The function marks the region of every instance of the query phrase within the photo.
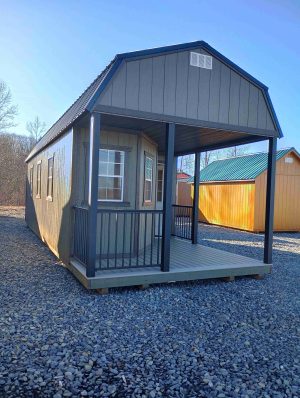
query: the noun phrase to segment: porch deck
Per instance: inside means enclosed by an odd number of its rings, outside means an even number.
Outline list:
[[[161,272],[160,267],[146,267],[127,269],[116,269],[97,271],[95,277],[89,278],[85,277],[85,270],[84,265],[72,258],[68,267],[71,271],[83,284],[86,288],[93,289],[151,284],[178,281],[198,280],[205,279],[253,275],[262,275],[270,272],[272,266],[251,258],[204,246],[199,244],[193,245],[188,241],[177,238],[171,238],[171,245],[170,272]]]

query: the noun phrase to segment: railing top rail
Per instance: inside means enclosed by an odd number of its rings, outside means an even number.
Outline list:
[[[163,214],[163,210],[159,210],[153,209],[146,210],[124,209],[97,209],[97,213],[137,213],[158,214]]]
[[[192,210],[193,206],[191,205],[182,205],[175,204],[171,205],[174,207],[185,208],[191,208]]]

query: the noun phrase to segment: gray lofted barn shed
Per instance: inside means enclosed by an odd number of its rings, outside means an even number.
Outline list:
[[[28,225],[68,267],[87,288],[100,288],[172,281],[268,273],[272,262],[272,234],[276,141],[282,134],[266,87],[261,83],[203,41],[194,42],[116,55],[107,67],[49,130],[33,149],[26,160],[28,169],[26,204],[26,220]],[[196,188],[194,206],[176,206],[174,201],[176,182],[176,156],[195,153],[195,187],[199,186],[199,152],[254,142],[269,140],[267,204],[264,261],[259,261],[198,245],[197,229],[198,193]]]

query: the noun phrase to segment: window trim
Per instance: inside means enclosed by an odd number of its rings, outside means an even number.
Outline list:
[[[42,160],[39,160],[37,163],[37,167],[36,184],[36,198],[41,198],[41,188],[42,170]]]
[[[29,180],[30,194],[31,198],[33,196],[34,180],[34,165],[31,165],[29,169]]]
[[[48,162],[47,167],[48,165],[47,174],[47,192],[46,200],[51,201],[53,201],[53,186],[54,162],[54,153],[52,156],[48,158]],[[49,176],[49,162],[52,158],[52,174],[50,178]],[[51,179],[51,195],[49,195],[49,179]]]
[[[164,164],[162,163],[158,163],[157,166],[157,172],[156,191],[156,203],[163,203],[164,189]],[[158,191],[159,193],[158,186],[160,180],[161,182],[161,199],[163,200],[158,200]],[[162,174],[162,178],[161,181],[158,177],[158,175],[161,170]]]
[[[98,183],[98,188],[97,199],[98,203],[106,203],[110,202],[119,203],[123,203],[124,201],[124,189],[125,171],[125,167],[126,151],[123,149],[118,149],[114,147],[100,147],[99,150],[99,156],[100,158],[100,152],[101,150],[105,150],[109,152],[119,152],[123,153],[123,161],[124,162],[120,163],[121,167],[120,170],[121,174],[119,175],[108,175],[100,174],[98,169],[98,182],[100,177],[104,177],[119,178],[121,179],[121,199],[100,199],[99,196],[99,182]],[[100,159],[99,158],[99,163],[100,163]],[[118,163],[113,163],[116,164],[120,164]]]
[[[154,172],[154,156],[153,156],[147,152],[144,152],[144,173],[143,192],[143,203],[147,205],[151,205],[153,202],[153,190],[154,178],[153,180]],[[146,159],[149,158],[152,162],[152,176],[151,174],[152,179],[151,180],[147,180],[146,177]],[[151,188],[150,192],[151,194],[151,198],[150,200],[146,200],[145,197],[146,180],[147,181],[151,181]]]

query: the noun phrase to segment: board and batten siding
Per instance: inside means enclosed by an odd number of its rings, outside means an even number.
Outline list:
[[[300,197],[300,161],[299,157],[292,153],[289,153],[277,161],[276,166],[276,177],[274,215],[274,231],[300,231],[300,209],[299,205]],[[264,231],[266,200],[266,187],[267,173],[266,171],[257,178],[255,183],[256,187],[255,202],[255,216],[254,231],[259,232]],[[294,163],[286,163],[286,158],[292,158]]]
[[[132,110],[156,114],[181,117],[189,119],[213,122],[275,131],[275,127],[261,89],[213,56],[212,70],[190,66],[190,51],[179,51],[162,55],[123,61],[115,75],[101,95],[97,104],[114,108]],[[211,55],[202,49],[195,49],[191,51]]]
[[[27,163],[27,169],[26,219],[26,221],[29,227],[46,243],[56,256],[64,261],[68,262],[70,253],[72,231],[71,218],[71,196],[72,172],[73,130],[70,130],[51,145],[47,147]],[[48,158],[54,156],[53,179],[53,195],[52,200],[47,199]],[[36,198],[37,188],[37,163],[41,161],[41,198]],[[29,171],[32,165],[34,169],[32,193],[30,192]]]
[[[250,182],[218,183],[201,183],[199,193],[199,220],[207,223],[246,230],[253,230],[254,220],[255,183],[248,181]]]

